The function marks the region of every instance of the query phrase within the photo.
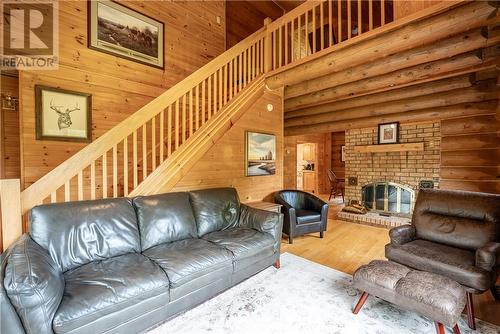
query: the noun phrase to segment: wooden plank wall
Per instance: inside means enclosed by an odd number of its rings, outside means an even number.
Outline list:
[[[284,166],[284,173],[283,180],[284,188],[289,189],[296,189],[297,185],[297,170],[296,166],[297,162],[297,144],[302,143],[317,143],[317,154],[318,160],[315,168],[317,171],[317,188],[319,193],[322,194],[329,193],[330,190],[326,170],[331,167],[331,156],[332,148],[331,133],[320,133],[318,134],[313,134],[294,136],[286,136],[284,140],[285,145]]]
[[[440,188],[445,189],[453,189],[488,192],[493,193],[500,193],[500,112],[497,111],[496,115],[485,115],[445,120],[441,122],[442,141],[441,146],[441,177]]]
[[[273,193],[283,188],[283,117],[282,98],[267,91],[235,124],[199,161],[184,178],[179,181],[172,191],[183,191],[216,187],[233,187],[237,188],[241,202],[250,202],[264,200],[273,202]],[[275,134],[277,138],[277,175],[245,177],[245,130]],[[267,111],[267,103],[272,103],[275,109],[271,112]]]
[[[443,1],[444,0],[409,0],[411,1],[405,0],[393,1],[394,13],[394,19],[396,20],[404,17],[424,9],[432,6]]]
[[[331,168],[338,178],[345,178],[345,162],[342,161],[341,156],[341,150],[345,143],[345,132],[335,132],[331,134],[331,147],[332,151],[331,156]]]
[[[22,107],[21,116],[22,155],[24,166],[22,173],[23,187],[27,187],[53,168],[81,149],[86,144],[54,141],[36,141],[35,136],[34,85],[39,84],[92,93],[93,113],[92,137],[95,139],[170,87],[224,51],[225,22],[224,17],[225,6],[223,1],[196,2],[126,1],[126,5],[144,14],[165,22],[165,70],[144,65],[93,50],[87,49],[87,1],[64,2],[59,3],[60,16],[59,20],[60,40],[60,69],[52,71],[21,72],[20,79]],[[221,17],[221,23],[217,24],[217,16]]]
[[[0,178],[5,179],[16,178],[20,178],[21,167],[20,164],[20,148],[19,125],[19,111],[3,109],[2,108],[0,118],[1,137],[0,144],[0,148],[1,152],[0,157]],[[18,79],[17,77],[1,74],[1,93],[10,95],[13,97],[18,98],[19,94]]]
[[[230,48],[262,27],[264,19],[268,17],[274,20],[283,15],[284,11],[282,8],[272,1],[267,0],[263,1],[257,1],[246,0],[242,1],[226,1],[226,49]]]

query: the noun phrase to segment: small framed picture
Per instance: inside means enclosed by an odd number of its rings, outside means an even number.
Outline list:
[[[257,176],[272,175],[276,174],[276,137],[274,134],[270,134],[246,131],[246,176]]]
[[[380,124],[378,126],[378,144],[390,144],[399,143],[399,122],[394,122],[390,123],[386,123]]]
[[[160,68],[164,68],[164,23],[143,14],[137,12],[121,4],[112,1],[104,0],[97,0],[95,1],[89,1],[89,30],[88,43],[89,48],[97,50],[148,65]]]
[[[91,104],[91,94],[66,90],[57,88],[35,85],[35,92],[36,132],[36,140],[52,140],[82,142],[91,142],[92,109]]]

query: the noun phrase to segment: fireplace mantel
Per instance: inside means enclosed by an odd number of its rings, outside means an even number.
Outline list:
[[[354,146],[354,152],[363,153],[370,153],[391,152],[395,152],[418,151],[424,151],[424,142],[415,142],[417,143],[412,143],[390,144],[372,145]]]

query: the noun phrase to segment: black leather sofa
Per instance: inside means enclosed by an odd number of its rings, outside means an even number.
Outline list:
[[[198,304],[245,279],[274,264],[279,266],[282,214],[255,209],[239,203],[238,194],[231,187],[190,192],[172,193],[143,197],[110,199],[43,205],[33,208],[30,214],[30,232],[25,234],[1,256],[1,332],[10,334],[27,333],[31,334],[56,333],[134,333],[142,331]]]
[[[322,239],[327,228],[328,216],[328,204],[312,194],[298,190],[282,190],[275,193],[275,201],[282,205],[282,211],[284,214],[283,231],[288,237],[291,245],[295,236],[319,232]]]

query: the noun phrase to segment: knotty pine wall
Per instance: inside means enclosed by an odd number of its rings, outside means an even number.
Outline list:
[[[393,0],[394,12],[394,19],[396,20],[417,12],[424,9],[432,6],[443,1],[441,0],[398,0]]]
[[[331,168],[337,177],[341,178],[345,178],[345,161],[342,161],[342,153],[341,155],[342,146],[346,146],[345,136],[345,132],[332,132],[331,135]]]
[[[283,113],[282,98],[274,93],[266,92],[234,125],[198,162],[177,184],[172,191],[184,191],[217,187],[236,187],[241,202],[251,202],[264,200],[273,202],[274,192],[283,188],[283,174],[285,170],[283,164]],[[276,175],[245,177],[245,134],[246,130],[275,134],[277,141]],[[270,102],[274,107],[272,112],[267,112],[267,106]]]
[[[22,102],[22,108],[20,112],[21,132],[21,152],[24,166],[21,171],[24,187],[28,186],[86,145],[79,143],[51,141],[39,141],[35,139],[35,113],[34,86],[38,84],[85,92],[92,94],[93,113],[92,136],[94,140],[118,123],[173,85],[224,51],[225,47],[225,6],[223,1],[200,2],[196,1],[175,2],[157,1],[122,1],[126,6],[165,23],[165,70],[144,65],[93,50],[87,49],[87,1],[61,1],[59,5],[60,57],[60,68],[55,71],[20,72],[20,95]],[[216,16],[221,17],[221,25],[217,24]]]
[[[1,133],[0,148],[1,153],[0,156],[0,178],[10,179],[13,178],[20,178],[20,153],[19,120],[19,111],[8,110],[2,108],[0,118],[0,135]],[[1,74],[1,93],[10,95],[17,98],[19,89],[18,86],[18,77]]]

